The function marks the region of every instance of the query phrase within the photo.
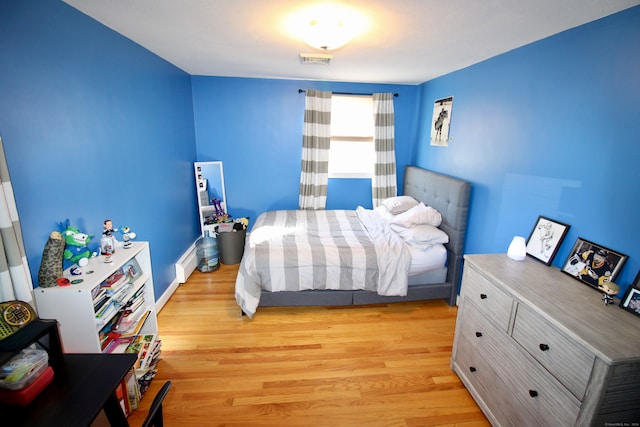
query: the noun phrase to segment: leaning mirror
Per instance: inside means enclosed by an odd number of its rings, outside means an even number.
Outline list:
[[[210,162],[195,162],[194,165],[196,188],[200,223],[202,236],[205,234],[205,230],[212,229],[218,218],[227,213],[223,166],[221,161],[212,161]]]

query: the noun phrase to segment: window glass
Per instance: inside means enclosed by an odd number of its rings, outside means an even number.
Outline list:
[[[331,112],[331,145],[329,159],[329,178],[370,178],[373,173],[373,167],[375,160],[375,154],[373,138],[374,123],[373,118],[373,104],[371,96],[332,95]]]

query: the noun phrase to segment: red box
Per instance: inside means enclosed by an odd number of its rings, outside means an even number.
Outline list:
[[[50,384],[53,379],[54,375],[53,369],[49,365],[31,384],[19,390],[0,389],[0,402],[13,405],[26,406]]]

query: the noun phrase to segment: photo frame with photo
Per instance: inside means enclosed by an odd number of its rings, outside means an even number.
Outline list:
[[[640,316],[640,271],[639,271],[634,281],[627,289],[623,297],[620,301],[619,306],[624,309],[637,315]]]
[[[128,278],[129,283],[134,283],[138,278],[142,276],[142,271],[138,263],[135,258],[128,261],[122,266],[122,271],[126,274]]]
[[[561,270],[565,273],[598,290],[604,281],[614,282],[620,271],[624,265],[628,257],[625,255],[579,237],[576,241],[565,262]]]
[[[528,255],[548,265],[551,264],[570,227],[569,225],[560,222],[543,216],[539,216],[528,238],[526,246],[526,251]]]

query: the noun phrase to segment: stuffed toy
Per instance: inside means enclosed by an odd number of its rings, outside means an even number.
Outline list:
[[[41,263],[38,276],[38,287],[53,287],[57,285],[57,279],[63,276],[63,254],[65,245],[65,241],[60,233],[55,231],[51,233],[43,251]]]
[[[93,236],[80,232],[78,228],[70,225],[68,218],[65,223],[62,224],[64,228],[63,227],[62,235],[65,241],[65,248],[63,253],[63,257],[68,267],[69,263],[73,264],[77,264],[81,267],[87,265],[88,259],[94,256],[93,251],[88,246]]]

